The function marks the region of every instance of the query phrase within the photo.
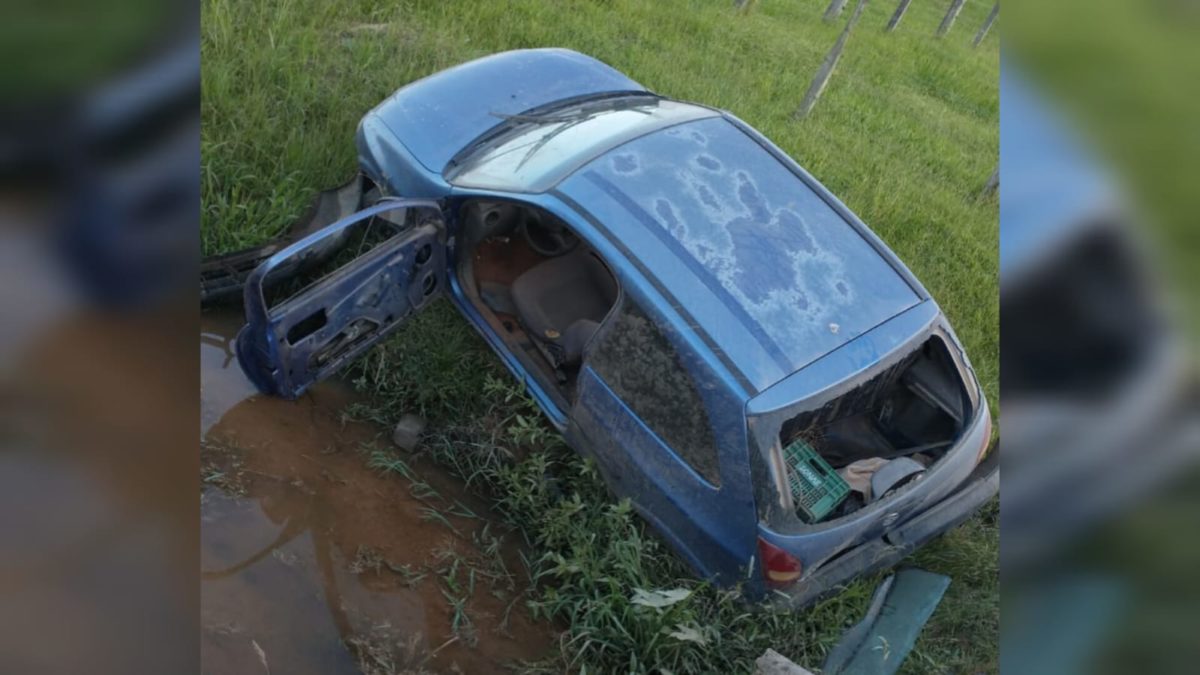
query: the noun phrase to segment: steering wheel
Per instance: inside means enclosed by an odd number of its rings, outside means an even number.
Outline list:
[[[544,220],[536,215],[528,214],[521,225],[522,235],[531,248],[536,252],[546,257],[555,257],[563,255],[575,249],[580,243],[578,236],[565,226],[554,219]]]

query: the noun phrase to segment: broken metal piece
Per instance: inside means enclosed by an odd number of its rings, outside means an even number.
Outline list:
[[[897,672],[913,646],[921,630],[939,603],[950,582],[950,577],[908,567],[885,579],[877,589],[864,619],[848,630],[829,653],[821,670],[824,675],[891,675]]]

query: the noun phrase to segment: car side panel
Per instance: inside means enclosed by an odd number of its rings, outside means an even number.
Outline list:
[[[670,343],[698,395],[701,409],[692,411],[687,423],[710,427],[720,480],[714,485],[704,478],[636,414],[636,403],[622,400],[601,374],[592,368],[585,353],[585,365],[579,376],[577,404],[572,409],[567,431],[572,447],[595,459],[617,496],[629,498],[647,520],[653,524],[699,575],[726,586],[747,578],[746,566],[753,561],[757,519],[747,447],[743,392],[707,350],[694,344],[695,336],[666,301],[651,288],[642,287],[634,274],[618,274],[623,290],[622,303],[633,301]],[[606,322],[587,349],[593,351],[615,324]]]

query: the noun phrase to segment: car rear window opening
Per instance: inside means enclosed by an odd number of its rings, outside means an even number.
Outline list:
[[[871,487],[895,489],[939,460],[959,437],[971,415],[971,401],[958,370],[943,341],[936,335],[898,362],[856,388],[816,409],[807,410],[783,423],[779,438],[791,501],[798,517],[808,523],[844,516],[887,495],[872,493]],[[886,479],[893,475],[895,482],[872,481],[876,475]]]

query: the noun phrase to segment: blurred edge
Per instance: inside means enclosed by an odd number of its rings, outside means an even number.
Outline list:
[[[1002,671],[1015,673],[1194,672],[1200,656],[1195,636],[1200,625],[1200,543],[1193,537],[1200,512],[1200,480],[1196,460],[1200,434],[1196,411],[1196,275],[1200,164],[1200,41],[1200,3],[1071,0],[1043,3],[1021,0],[1005,5],[1001,89],[1001,369],[1005,476],[1001,503],[1002,617]]]
[[[198,673],[198,474],[195,444],[198,357],[193,340],[198,318],[193,289],[199,257],[199,38],[197,5],[141,0],[115,3],[24,3],[6,9],[0,32],[0,218],[0,302],[6,315],[0,326],[0,382],[3,386],[4,447],[0,452],[0,589],[0,672]]]

